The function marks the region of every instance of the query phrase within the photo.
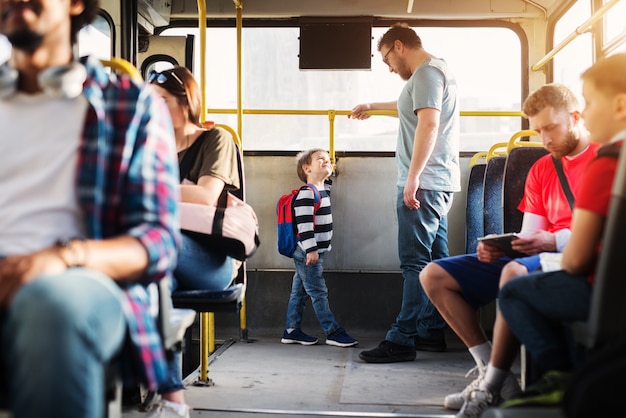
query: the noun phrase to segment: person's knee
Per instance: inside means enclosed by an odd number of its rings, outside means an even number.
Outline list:
[[[511,261],[504,266],[502,271],[500,277],[499,285],[500,289],[512,279],[516,277],[528,274],[527,267],[515,261]]]
[[[419,279],[423,289],[430,298],[435,297],[443,290],[445,289],[445,282],[449,275],[443,268],[436,263],[431,262],[425,266],[423,270],[420,272]]]

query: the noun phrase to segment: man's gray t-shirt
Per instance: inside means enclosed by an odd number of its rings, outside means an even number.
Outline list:
[[[459,144],[459,111],[457,97],[457,85],[456,80],[443,59],[428,59],[417,68],[404,87],[397,102],[400,125],[398,135],[396,154],[398,170],[398,185],[402,187],[405,185],[413,151],[415,133],[418,120],[416,110],[424,108],[433,108],[440,111],[440,123],[436,143],[432,153],[420,177],[420,188],[429,190],[453,192],[460,191]]]

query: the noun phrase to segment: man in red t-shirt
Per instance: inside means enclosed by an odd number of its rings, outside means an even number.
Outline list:
[[[583,116],[590,133],[590,140],[595,143],[606,144],[597,151],[598,156],[589,165],[579,187],[571,229],[571,236],[562,256],[561,270],[545,273],[535,273],[516,278],[505,284],[500,292],[501,327],[494,331],[494,346],[492,355],[484,377],[470,395],[457,417],[462,418],[478,417],[482,411],[499,402],[499,397],[504,379],[514,360],[520,343],[525,345],[538,371],[544,375],[516,399],[508,401],[506,407],[528,403],[560,403],[571,371],[575,366],[571,334],[564,322],[585,321],[589,313],[594,273],[608,209],[621,146],[626,137],[626,113],[623,105],[626,99],[626,86],[623,75],[626,71],[626,54],[616,54],[598,62],[582,74],[584,95],[586,104]]]
[[[493,301],[498,295],[500,285],[511,278],[540,269],[539,252],[561,252],[570,237],[571,209],[558,177],[553,159],[560,161],[572,193],[576,198],[584,169],[595,156],[598,145],[590,144],[587,131],[583,126],[577,100],[573,93],[563,85],[550,84],[542,87],[530,95],[524,102],[523,109],[529,120],[531,128],[538,132],[549,154],[539,159],[530,170],[526,180],[524,196],[518,208],[524,213],[519,239],[512,241],[513,249],[529,256],[513,260],[504,256],[503,252],[495,247],[482,242],[478,244],[477,253],[457,256],[436,260],[427,265],[420,275],[420,281],[426,293],[449,325],[467,346],[478,367],[479,377],[467,386],[464,391],[448,395],[443,402],[447,409],[460,409],[482,375],[491,355],[491,345],[480,324],[476,313],[477,309]],[[502,395],[506,399],[518,395],[521,389],[515,376],[507,370]],[[495,330],[500,322],[496,319]]]

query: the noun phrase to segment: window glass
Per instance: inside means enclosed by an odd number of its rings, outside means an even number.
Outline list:
[[[383,63],[377,49],[377,41],[388,28],[372,28],[372,71],[299,71],[299,29],[295,27],[243,28],[243,61],[242,65],[243,109],[248,110],[349,110],[357,104],[367,102],[395,101],[405,83]],[[446,60],[455,74],[459,85],[461,110],[501,111],[519,111],[521,96],[521,47],[519,38],[511,29],[474,27],[454,28],[415,27],[422,40],[425,50]],[[245,115],[243,119],[243,142],[246,150],[295,150],[328,145],[330,128],[328,115],[303,116],[299,115]],[[207,107],[215,109],[237,109],[236,34],[234,28],[208,28],[207,33],[207,59],[206,63]],[[355,121],[343,116],[335,116],[335,151],[395,151],[398,123],[395,117],[376,116],[364,121]],[[487,150],[491,144],[508,139],[512,133],[521,128],[520,117],[462,117],[461,122],[461,151]],[[197,28],[176,28],[165,31],[161,35],[196,35],[196,51],[199,51]],[[236,115],[209,114],[207,118],[236,127]],[[198,75],[198,64],[193,72]],[[490,48],[480,47],[489,44]]]
[[[580,76],[584,70],[591,66],[593,58],[592,39],[591,33],[587,32],[578,36],[554,56],[553,62],[554,64],[554,82],[562,83],[568,87],[574,92],[581,102],[581,107],[584,103],[582,97],[582,84]],[[591,16],[591,8],[590,1],[578,1],[565,13],[555,26],[554,37],[554,45],[556,46],[570,35],[583,23]]]
[[[608,42],[620,35],[626,33],[626,22],[623,17],[626,16],[626,1],[620,1],[612,7],[604,17],[604,38],[605,42]],[[608,0],[603,0],[604,4],[608,3]]]
[[[0,63],[4,63],[5,62],[10,58],[11,52],[11,46],[9,42],[5,36],[1,35],[0,36]]]
[[[101,59],[110,59],[112,56],[112,40],[111,29],[107,20],[101,16],[98,15],[92,24],[86,26],[79,32],[78,41],[78,50],[79,56],[91,55]]]

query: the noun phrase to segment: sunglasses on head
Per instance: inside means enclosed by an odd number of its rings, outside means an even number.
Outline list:
[[[166,70],[161,72],[159,72],[152,70],[147,79],[148,84],[149,83],[163,85],[169,81],[174,80],[177,85],[184,91],[184,84],[180,77],[170,70]]]

